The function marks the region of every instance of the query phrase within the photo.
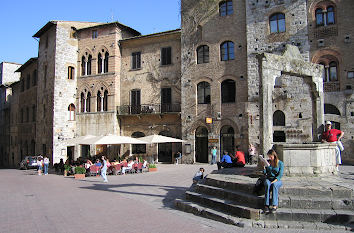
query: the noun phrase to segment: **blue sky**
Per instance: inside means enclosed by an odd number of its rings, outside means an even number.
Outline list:
[[[88,0],[84,1],[80,0],[68,0],[52,1],[36,0],[32,1],[18,0],[5,0],[1,2],[0,27],[2,34],[0,38],[0,62],[4,61],[20,63],[22,64],[32,57],[37,57],[38,43],[32,36],[50,20],[84,21],[101,22],[107,22],[118,21],[137,30],[143,34],[147,34],[176,29],[180,27],[179,0]]]

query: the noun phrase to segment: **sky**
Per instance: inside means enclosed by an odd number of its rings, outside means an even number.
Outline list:
[[[135,29],[144,35],[159,32],[180,28],[180,12],[179,0],[85,0],[61,0],[57,1],[43,0],[35,0],[31,1],[23,0],[2,0],[0,6],[1,11],[0,18],[0,29],[3,35],[0,39],[0,62],[13,62],[23,64],[32,57],[37,57],[38,53],[38,42],[32,36],[50,20],[80,21],[93,22],[108,22],[117,21]]]

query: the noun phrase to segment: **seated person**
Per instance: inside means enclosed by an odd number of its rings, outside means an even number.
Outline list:
[[[204,168],[200,168],[199,170],[195,175],[193,179],[193,183],[197,183],[198,181],[203,179],[204,177],[204,170],[205,172]]]
[[[102,165],[102,164],[99,159],[97,159],[94,165],[98,167],[101,167]]]
[[[233,165],[232,162],[231,157],[229,156],[227,151],[224,151],[224,154],[220,162],[217,162],[218,170],[222,167],[227,168],[233,167],[231,166]]]
[[[235,167],[244,167],[245,165],[245,156],[244,152],[243,152],[239,150],[239,146],[236,146],[236,151],[235,155],[232,159],[233,165]]]
[[[148,164],[146,160],[144,160],[142,167],[143,168],[147,168],[147,164]]]
[[[134,163],[134,161],[132,160],[130,160],[127,165],[127,167],[122,167],[122,174],[125,174],[127,170],[132,170]]]
[[[120,163],[116,160],[115,159],[112,163],[111,161],[111,165],[114,166],[119,164]]]

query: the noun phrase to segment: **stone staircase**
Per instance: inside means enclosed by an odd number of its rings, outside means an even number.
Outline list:
[[[175,202],[176,207],[184,211],[189,212],[222,222],[239,226],[251,226],[260,225],[260,227],[270,227],[281,228],[279,227],[293,228],[289,225],[302,226],[297,228],[316,229],[354,229],[354,209],[353,190],[349,188],[341,186],[328,182],[324,179],[316,178],[312,179],[284,177],[283,182],[283,186],[280,191],[279,200],[279,208],[277,212],[273,214],[264,214],[262,211],[264,204],[264,196],[258,196],[253,193],[254,185],[258,177],[250,177],[251,171],[244,170],[243,174],[219,174],[215,171],[216,174],[209,174],[203,182],[192,186],[185,194],[185,199],[177,199]]]

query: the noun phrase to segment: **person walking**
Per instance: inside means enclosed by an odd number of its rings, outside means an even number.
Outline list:
[[[211,150],[212,160],[211,161],[211,165],[215,164],[216,163],[217,149],[215,145]]]
[[[108,169],[107,164],[107,158],[104,156],[101,157],[102,161],[101,176],[102,176],[104,180],[102,181],[104,182],[108,182],[107,177],[107,167]]]
[[[40,155],[37,159],[38,174],[38,175],[42,175],[43,163],[42,157]]]
[[[322,137],[322,143],[324,142],[337,143],[336,150],[336,168],[338,172],[339,170],[339,165],[342,164],[341,159],[341,150],[339,144],[341,145],[342,150],[344,149],[340,141],[344,134],[344,132],[336,129],[332,129],[332,126],[331,121],[326,121],[325,128],[325,132],[323,132]]]
[[[282,183],[281,179],[283,174],[284,166],[283,162],[278,159],[278,156],[274,149],[270,149],[267,154],[269,158],[269,165],[271,166],[266,166],[264,169],[264,173],[266,177],[264,184],[265,186],[265,208],[264,212],[267,214],[270,212],[274,213],[277,209],[278,205],[278,192],[279,190],[282,185]],[[270,201],[270,191],[272,191],[272,198]],[[269,207],[272,206],[271,208]]]
[[[50,160],[49,159],[47,156],[44,156],[43,162],[44,166],[44,175],[48,175],[48,169]]]

